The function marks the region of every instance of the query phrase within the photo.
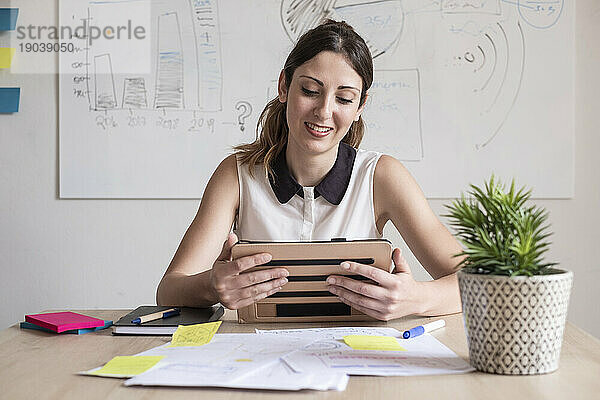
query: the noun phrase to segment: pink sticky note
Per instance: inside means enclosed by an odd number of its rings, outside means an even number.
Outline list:
[[[51,313],[27,315],[25,317],[26,321],[51,330],[58,333],[74,329],[93,328],[105,325],[104,320],[72,312],[58,312],[56,313]]]

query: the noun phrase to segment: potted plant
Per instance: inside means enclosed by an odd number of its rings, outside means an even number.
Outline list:
[[[532,191],[522,188],[516,191],[514,179],[508,190],[492,176],[483,189],[471,184],[468,198],[464,195],[446,206],[451,225],[456,229],[455,236],[464,244],[464,250],[456,257],[463,257],[458,266],[458,278],[471,365],[478,370],[492,373],[520,375],[548,373],[557,369],[573,276],[572,272],[555,268],[556,263],[545,263],[543,256],[549,246],[548,238],[547,211],[543,208],[527,204]]]

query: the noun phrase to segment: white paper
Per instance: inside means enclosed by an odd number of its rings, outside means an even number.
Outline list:
[[[304,389],[323,390],[336,390],[341,391],[345,390],[349,379],[348,375],[338,372],[334,372],[326,374],[318,373],[298,373],[294,371],[284,362],[280,360],[270,365],[259,369],[238,379],[229,379],[225,380],[215,376],[209,381],[199,377],[207,371],[204,367],[193,363],[182,363],[166,364],[126,381],[124,385],[179,386],[193,386],[239,388],[252,389],[283,390],[300,390]]]
[[[363,335],[386,336],[401,338],[403,334],[395,328],[381,327],[336,327],[334,328],[319,328],[297,329],[273,330],[263,330],[255,329],[256,333],[264,335],[289,336],[293,336],[305,338],[311,338],[315,340],[336,339],[343,339],[344,336],[351,335]]]
[[[288,390],[312,389],[323,390],[333,389],[344,390],[347,384],[348,378],[344,373],[335,371],[326,374],[304,373],[295,373],[279,359],[286,354],[304,347],[313,342],[314,338],[304,338],[293,336],[268,337],[254,334],[216,334],[208,345],[192,347],[170,347],[166,344],[144,352],[137,355],[162,355],[167,356],[154,367],[146,372],[126,381],[124,385],[181,386],[196,386]]]
[[[340,339],[332,338],[316,341],[300,350],[291,353],[284,357],[285,362],[298,372],[306,371],[328,373],[334,371],[343,372],[349,375],[404,376],[450,374],[466,373],[474,370],[469,364],[431,335],[427,334],[407,340],[396,338],[405,351],[386,351],[354,350]]]

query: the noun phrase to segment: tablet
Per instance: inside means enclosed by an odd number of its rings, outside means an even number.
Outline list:
[[[272,254],[272,260],[268,263],[251,268],[243,273],[277,267],[285,267],[289,272],[288,283],[278,292],[249,306],[237,310],[238,323],[277,322],[361,321],[374,319],[343,303],[333,294],[328,291],[326,280],[330,274],[345,275],[354,279],[368,281],[365,277],[343,270],[339,265],[344,261],[351,261],[375,267],[391,273],[393,267],[391,257],[392,248],[390,241],[382,239],[354,240],[334,239],[330,241],[292,242],[241,241],[232,246],[233,259],[264,252]]]

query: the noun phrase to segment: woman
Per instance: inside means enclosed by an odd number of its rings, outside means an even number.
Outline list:
[[[218,302],[231,309],[238,309],[277,292],[286,282],[287,271],[283,268],[240,274],[247,269],[270,261],[270,254],[259,254],[234,260],[230,256],[230,249],[238,238],[249,240],[329,240],[336,237],[352,239],[380,237],[385,224],[391,220],[415,255],[435,280],[427,282],[416,282],[398,248],[393,251],[394,272],[389,273],[370,266],[345,262],[340,265],[353,274],[359,274],[376,281],[378,285],[341,276],[330,276],[327,280],[329,290],[343,302],[377,319],[388,320],[411,314],[436,315],[461,311],[454,266],[458,263],[452,256],[462,251],[459,244],[435,216],[417,184],[400,162],[389,156],[357,149],[362,139],[364,126],[361,116],[373,77],[372,59],[365,41],[346,23],[328,20],[302,36],[288,57],[279,78],[278,97],[267,104],[258,122],[259,138],[253,143],[236,147],[237,153],[222,161],[208,183],[197,214],[181,243],[157,290],[157,304],[207,306]]]

